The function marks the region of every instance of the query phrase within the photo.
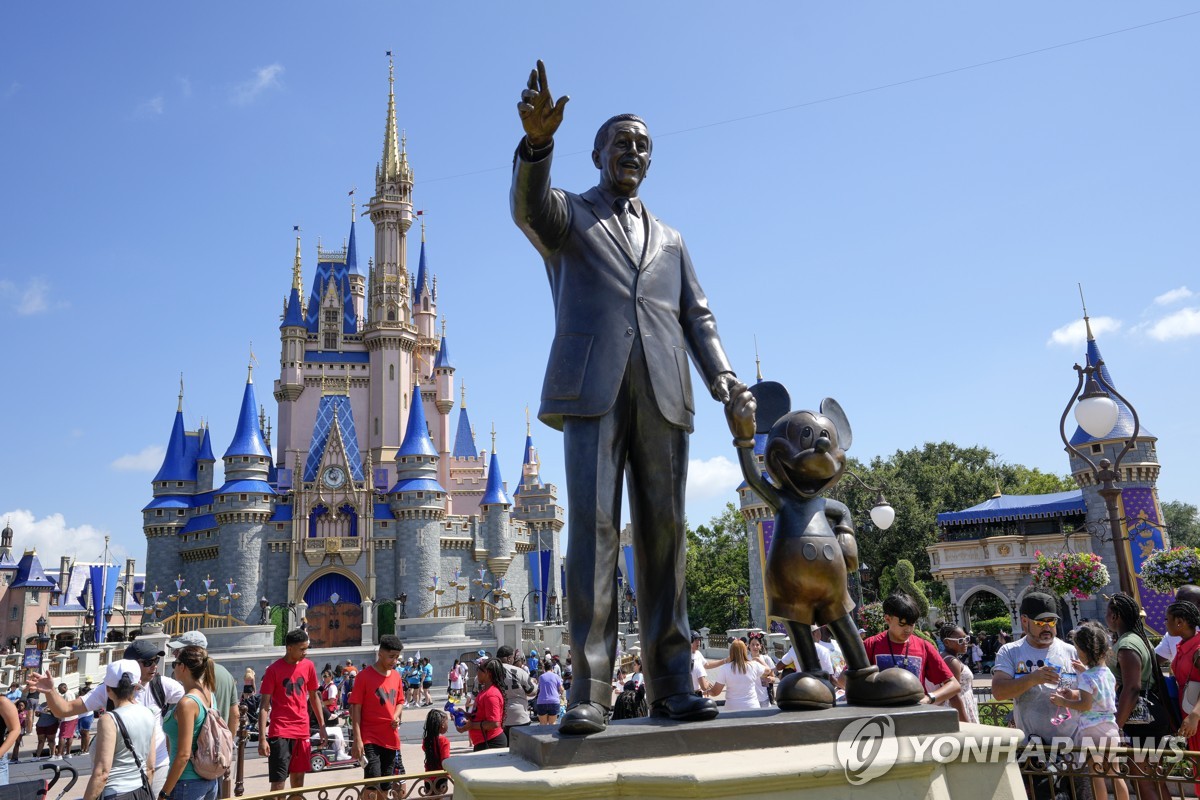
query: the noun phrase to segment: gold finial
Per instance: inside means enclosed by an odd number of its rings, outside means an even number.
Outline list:
[[[423,245],[426,241],[426,226],[425,221],[422,217],[421,222],[421,242]]]
[[[761,364],[757,342],[757,338],[754,334],[755,359],[756,363],[756,375],[757,381],[761,382],[763,378],[761,370]]]
[[[265,429],[266,423],[265,406],[261,404],[260,405],[259,422],[260,430]]]
[[[460,386],[461,406],[464,410],[466,407],[466,389],[465,382]]]
[[[348,397],[350,396],[350,377],[349,370],[347,370],[344,377],[344,384],[345,396]]]
[[[252,341],[251,339],[249,349],[248,372],[247,383],[252,383],[252,375],[253,369],[257,364],[257,360],[254,354]]]
[[[325,368],[323,363],[320,368],[320,379],[321,393],[323,397],[326,393],[326,381]]]
[[[1082,289],[1082,283],[1077,283],[1081,299],[1081,303],[1083,310],[1083,315],[1088,341],[1094,341],[1094,337],[1092,332]]]
[[[297,290],[298,294],[302,291],[302,279],[301,266],[302,262],[301,247],[300,226],[297,225],[293,227],[296,234],[296,241],[293,271],[293,288]]]
[[[491,440],[492,444],[491,448],[493,455],[496,451],[496,432],[494,420],[491,425]]]
[[[992,497],[993,499],[1003,497],[1002,493],[999,479],[997,479],[995,492]]]
[[[447,326],[446,317],[443,313],[442,318],[442,329],[441,333],[443,340],[446,336]]]
[[[530,418],[529,407],[527,404],[525,407],[525,415],[527,431],[527,436],[531,436],[531,423]]]
[[[350,201],[351,213],[351,219],[352,225],[356,222],[356,205],[354,200],[354,196],[356,191],[356,186],[350,190],[349,195],[351,199]]]
[[[184,381],[183,374],[181,371],[180,375],[180,379],[178,401],[177,411],[182,413],[184,390]]]

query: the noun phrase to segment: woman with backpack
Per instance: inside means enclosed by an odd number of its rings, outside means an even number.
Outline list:
[[[173,677],[183,685],[186,694],[164,719],[163,726],[168,742],[171,761],[166,780],[157,800],[217,800],[218,782],[216,777],[206,778],[197,772],[193,759],[201,729],[213,707],[213,690],[215,686],[215,667],[205,648],[191,645],[178,650],[172,667]]]
[[[107,667],[103,683],[112,710],[98,718],[91,776],[84,793],[84,800],[153,800],[151,789],[157,745],[157,721],[153,712],[134,700],[142,670],[136,660],[118,660]]]

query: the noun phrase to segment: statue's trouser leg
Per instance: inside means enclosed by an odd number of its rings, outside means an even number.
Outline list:
[[[850,615],[847,614],[830,623],[829,627],[840,645],[849,670],[854,671],[869,667],[870,663],[857,628]]]
[[[810,626],[802,623],[789,621],[785,623],[799,662],[799,672],[812,673],[821,671],[820,663]]]

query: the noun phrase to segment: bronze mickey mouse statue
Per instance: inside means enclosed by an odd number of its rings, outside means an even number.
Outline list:
[[[858,569],[858,555],[851,512],[843,503],[821,496],[838,483],[845,469],[845,452],[853,441],[850,425],[840,405],[830,397],[823,400],[819,411],[788,411],[791,402],[784,387],[774,382],[760,382],[750,389],[756,399],[744,398],[727,405],[726,413],[745,480],[775,512],[774,533],[763,571],[768,615],[784,621],[802,669],[784,678],[776,689],[776,701],[781,710],[827,709],[834,704],[835,692],[829,675],[821,669],[810,626],[827,625],[839,643],[848,667],[845,690],[848,704],[867,706],[916,705],[926,693],[918,677],[903,668],[880,669],[870,663],[852,616],[854,604],[848,592],[847,573]],[[765,449],[765,467],[773,484],[762,477],[754,455],[754,434],[768,433]]]

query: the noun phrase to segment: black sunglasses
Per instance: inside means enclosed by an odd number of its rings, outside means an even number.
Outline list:
[[[142,666],[150,667],[151,666],[156,666],[159,660],[158,656],[153,658],[145,659],[140,659],[139,662]]]

